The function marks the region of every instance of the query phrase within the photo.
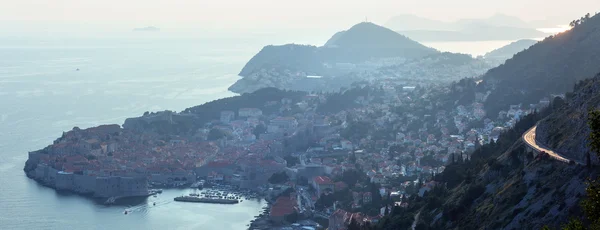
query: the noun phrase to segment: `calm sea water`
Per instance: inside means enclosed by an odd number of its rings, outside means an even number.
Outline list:
[[[139,37],[95,39],[44,39],[0,38],[0,229],[243,229],[266,204],[258,201],[247,201],[231,206],[208,204],[174,203],[171,198],[188,192],[184,190],[167,190],[157,197],[134,201],[120,206],[105,206],[78,195],[58,193],[27,178],[22,170],[28,151],[44,148],[64,131],[76,126],[83,128],[109,123],[123,124],[124,118],[141,115],[144,111],[171,110],[180,111],[185,108],[216,99],[235,95],[226,88],[238,79],[237,73],[248,59],[275,38],[268,36],[257,38],[209,38],[183,39],[139,36]],[[462,52],[477,54],[497,48],[503,44],[490,43],[474,53],[467,45],[457,45],[463,48]],[[126,208],[133,211],[127,215],[122,214]],[[281,44],[294,40],[282,40]]]

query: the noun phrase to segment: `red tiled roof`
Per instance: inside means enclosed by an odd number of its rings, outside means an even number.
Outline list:
[[[279,217],[291,214],[295,211],[294,206],[295,208],[295,199],[290,199],[292,198],[285,196],[283,196],[278,198],[271,208],[270,212],[270,216],[273,217]]]
[[[333,183],[331,179],[329,177],[325,176],[319,176],[314,179],[314,181],[318,184],[329,184]]]

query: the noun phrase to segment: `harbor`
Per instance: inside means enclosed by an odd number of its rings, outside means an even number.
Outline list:
[[[173,201],[186,202],[205,203],[228,204],[235,204],[245,201],[243,200],[259,199],[261,198],[260,194],[249,190],[244,189],[240,189],[235,186],[223,184],[206,185],[209,187],[203,190],[204,183],[195,183],[190,187],[189,194],[176,197]]]
[[[143,198],[126,198],[118,199],[116,203],[108,206],[99,203],[99,207],[112,215],[117,216],[124,221],[145,220],[159,220],[168,222],[170,220],[164,218],[176,218],[181,215],[188,218],[181,222],[187,226],[207,226],[199,229],[247,229],[254,219],[262,213],[267,204],[264,199],[255,199],[243,197],[243,201],[236,204],[206,203],[202,202],[183,202],[175,201],[175,197],[187,196],[191,193],[196,194],[209,191],[209,189],[201,190],[187,188],[175,189],[164,189],[162,193],[157,195]],[[154,222],[155,226],[161,226],[162,229],[169,229],[169,227],[160,223]],[[153,226],[146,226],[146,229],[153,229]],[[211,218],[217,215],[217,219]],[[195,229],[193,227],[187,229]]]

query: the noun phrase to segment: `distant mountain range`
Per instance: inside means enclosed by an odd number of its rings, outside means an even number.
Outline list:
[[[537,40],[523,39],[511,43],[507,45],[489,52],[483,56],[487,59],[508,59],[512,57],[516,54],[524,50],[525,50],[538,42]]]
[[[384,25],[387,27],[418,41],[473,41],[496,40],[511,40],[527,38],[531,38],[546,37],[548,34],[538,31],[535,26],[523,21],[518,18],[501,14],[497,14],[491,17],[482,19],[463,19],[453,22],[446,22],[429,19],[411,15],[400,15],[392,18]]]

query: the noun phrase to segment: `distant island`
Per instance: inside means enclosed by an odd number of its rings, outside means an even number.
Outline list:
[[[417,41],[475,41],[498,40],[511,40],[527,38],[531,38],[546,37],[548,34],[538,31],[534,26],[515,17],[499,14],[487,18],[481,19],[463,19],[453,22],[444,22],[420,17],[412,15],[400,15],[392,18],[384,25]]]
[[[134,32],[156,32],[160,31],[160,29],[156,27],[150,26],[146,27],[136,28],[133,29]]]

